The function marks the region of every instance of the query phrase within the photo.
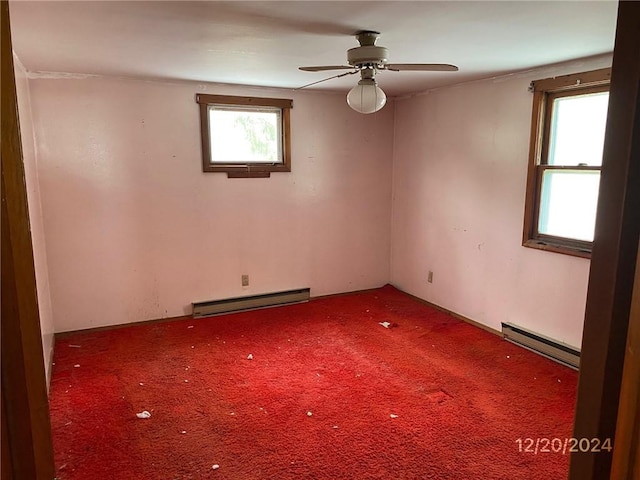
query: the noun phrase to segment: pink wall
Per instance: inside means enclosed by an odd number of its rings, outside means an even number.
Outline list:
[[[183,83],[162,83],[128,79],[92,78],[34,78],[30,79],[51,284],[51,292],[56,332],[190,314],[192,302],[310,286],[313,296],[378,287],[389,280],[393,103],[376,115],[364,116],[349,110],[343,95]],[[293,98],[292,123],[293,172],[289,174],[273,174],[271,179],[229,179],[223,174],[202,173],[198,111],[194,98],[196,92]],[[241,288],[241,274],[250,274],[250,288]]]
[[[50,292],[47,258],[42,213],[41,197],[38,179],[37,154],[34,144],[34,136],[29,85],[25,70],[18,58],[14,54],[14,61],[20,125],[27,194],[34,258],[36,281],[46,376],[48,385],[50,378],[50,367],[54,340],[53,336],[54,328]]]
[[[165,83],[113,78],[30,78],[55,328],[63,331],[188,314],[191,302],[308,286],[318,295],[372,288],[390,281],[401,289],[499,330],[505,320],[576,346],[580,346],[589,266],[588,260],[524,248],[521,239],[532,96],[527,90],[530,80],[609,66],[610,56],[440,89],[395,101],[374,116],[359,115],[347,108],[342,95],[182,83]],[[202,174],[195,92],[290,97],[295,100],[292,116],[293,172],[266,179],[228,179],[222,174]],[[241,288],[240,275],[250,274],[250,288]],[[434,271],[434,284],[426,283],[428,270]]]
[[[502,322],[511,322],[574,346],[580,347],[589,267],[589,260],[521,247],[521,243],[532,102],[532,95],[527,89],[531,80],[610,66],[611,58],[606,57],[435,90],[422,95],[396,101],[393,182],[391,282],[401,289],[498,330]],[[434,272],[433,284],[426,282],[429,269]]]

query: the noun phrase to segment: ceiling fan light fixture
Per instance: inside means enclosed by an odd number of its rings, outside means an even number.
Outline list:
[[[360,113],[367,114],[373,113],[382,109],[386,103],[386,95],[382,89],[378,87],[374,78],[367,78],[359,81],[357,85],[348,92],[347,99],[348,105],[354,110]]]

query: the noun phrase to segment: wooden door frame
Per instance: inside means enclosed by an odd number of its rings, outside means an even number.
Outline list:
[[[632,301],[624,366],[615,441],[616,448],[613,453],[613,461],[610,478],[614,480],[623,479],[635,479],[640,478],[640,254],[637,259],[634,290]]]
[[[592,254],[586,307],[577,402],[573,435],[577,439],[599,439],[601,443],[608,439],[613,445],[615,456],[632,446],[615,443],[616,424],[621,396],[621,386],[627,336],[629,325],[640,234],[640,126],[640,55],[637,42],[640,35],[640,2],[620,1],[619,6],[610,90],[610,98],[605,140],[594,244]],[[591,451],[572,453],[569,480],[609,479],[611,472],[613,454],[609,450]]]
[[[2,459],[9,464],[3,466],[2,479],[52,480],[55,474],[52,442],[35,273],[18,114],[8,2],[4,0],[0,4],[1,28],[1,153],[1,288],[1,349]]]

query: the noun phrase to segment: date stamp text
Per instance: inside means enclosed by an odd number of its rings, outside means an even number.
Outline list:
[[[613,448],[612,443],[610,438],[603,439],[595,438],[559,438],[539,437],[537,438],[518,438],[515,442],[520,453],[543,454],[551,453],[563,455],[580,452],[584,453],[589,452],[594,453],[607,452],[611,452]]]

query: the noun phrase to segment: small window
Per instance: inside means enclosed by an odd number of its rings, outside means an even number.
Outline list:
[[[610,68],[595,71],[536,81],[532,83],[534,94],[530,156],[524,224],[523,245],[578,256],[589,257],[593,242],[609,95]]]
[[[290,143],[290,110],[292,106],[292,100],[197,94],[195,99],[200,106],[203,166],[203,172],[225,172],[230,177],[269,177],[271,172],[289,172],[291,168]]]

